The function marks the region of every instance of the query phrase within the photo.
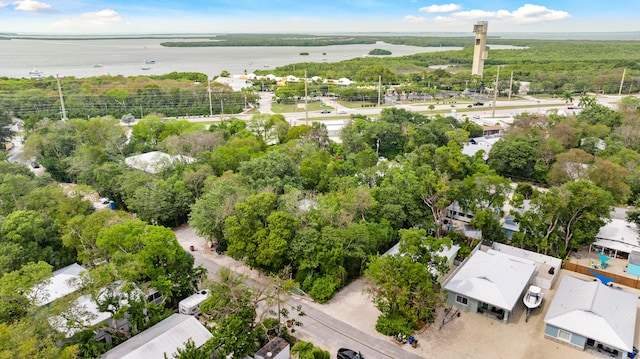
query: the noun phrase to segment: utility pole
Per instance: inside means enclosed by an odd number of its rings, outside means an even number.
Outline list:
[[[61,120],[63,121],[67,120],[66,109],[65,110],[64,100],[61,87],[60,80],[57,74],[56,75],[57,85],[60,99],[61,105],[61,109],[62,115]]]
[[[623,73],[620,86],[618,96],[621,96],[622,90],[623,89],[624,81],[626,73],[626,67],[623,71]]]
[[[378,98],[377,107],[380,107],[381,103],[381,75],[379,75],[378,88]]]
[[[496,79],[494,91],[493,107],[492,112],[492,117],[495,117],[495,113],[496,103],[498,91],[499,78],[499,74],[500,66],[498,66],[497,69]]]
[[[305,119],[307,126],[308,124],[308,91],[307,82],[308,84],[307,77],[307,72],[306,69],[304,73],[305,89]]]
[[[211,86],[211,82],[209,77],[208,79],[208,94],[209,104],[210,116],[213,116],[212,107],[212,101]]]
[[[509,89],[508,97],[508,101],[512,100],[511,99],[511,96],[513,80],[513,70],[511,73]]]

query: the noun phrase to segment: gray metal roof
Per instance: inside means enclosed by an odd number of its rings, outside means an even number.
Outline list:
[[[52,273],[52,277],[48,280],[44,286],[39,285],[33,288],[32,295],[36,305],[40,306],[48,304],[54,301],[78,290],[80,286],[79,280],[82,273],[87,270],[79,264],[75,263],[58,270]]]
[[[608,287],[595,280],[586,281],[565,274],[560,284],[545,318],[545,323],[601,342],[611,347],[621,349],[629,352],[633,350],[633,345],[638,299],[637,295],[626,292],[616,288]]]
[[[453,277],[445,285],[445,290],[457,293],[467,297],[475,299],[494,306],[509,310],[513,310],[525,288],[530,282],[536,270],[535,262],[509,256],[498,252],[488,253],[481,251],[476,251]]]
[[[164,354],[171,358],[178,348],[183,348],[188,340],[192,339],[196,347],[200,347],[213,336],[195,317],[181,314],[174,314],[168,318],[119,345],[106,353],[101,358],[106,359],[164,359]]]

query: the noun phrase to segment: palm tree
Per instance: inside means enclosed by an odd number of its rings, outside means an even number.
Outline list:
[[[596,100],[595,97],[591,96],[582,96],[579,101],[579,106],[585,108],[591,107],[595,105],[596,104]]]
[[[573,102],[573,95],[571,92],[567,91],[566,91],[561,94],[561,98],[565,101],[566,104]]]

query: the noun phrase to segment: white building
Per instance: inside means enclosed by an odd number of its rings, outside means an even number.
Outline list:
[[[187,164],[193,163],[197,160],[194,158],[182,155],[170,155],[166,153],[158,151],[154,151],[128,157],[124,161],[130,167],[154,174],[160,172],[165,168],[175,163],[181,162]]]
[[[596,241],[591,246],[590,250],[602,251],[609,256],[627,258],[632,251],[640,251],[639,234],[636,224],[622,219],[612,218],[610,222],[601,227],[596,237]]]

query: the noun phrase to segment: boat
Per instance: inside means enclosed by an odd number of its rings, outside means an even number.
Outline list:
[[[152,60],[154,59],[150,60],[145,60],[145,64],[156,64],[156,60]]]
[[[102,64],[94,64],[93,67],[96,68],[102,68],[103,67]]]
[[[543,299],[544,295],[541,290],[541,288],[533,285],[531,285],[528,290],[523,299],[524,305],[529,309],[533,309],[539,307]]]
[[[149,66],[142,66],[141,69],[144,70],[149,70],[152,68]]]
[[[33,68],[29,71],[29,76],[32,78],[36,78],[38,79],[43,77],[42,72],[37,69]]]
[[[528,322],[529,317],[534,309],[540,306],[542,302],[544,295],[541,290],[541,288],[534,285],[531,285],[523,298],[523,302],[527,308],[526,311],[525,322]]]

